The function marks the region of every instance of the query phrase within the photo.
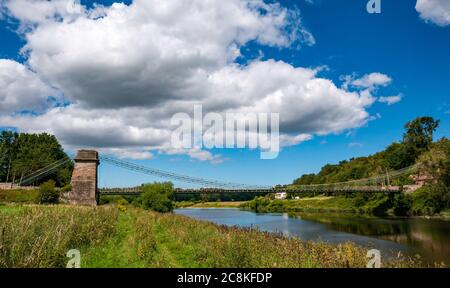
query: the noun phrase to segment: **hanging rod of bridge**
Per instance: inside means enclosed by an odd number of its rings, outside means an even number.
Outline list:
[[[152,168],[121,160],[106,156],[100,156],[101,162],[106,162],[115,166],[141,173],[154,176],[165,179],[168,179],[181,182],[200,185],[204,187],[224,188],[231,189],[270,189],[270,186],[266,186],[250,185],[212,180],[184,175],[175,173]]]

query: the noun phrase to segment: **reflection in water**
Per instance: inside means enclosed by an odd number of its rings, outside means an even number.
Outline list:
[[[257,227],[262,230],[272,232],[280,232],[289,236],[295,236],[308,241],[320,241],[334,243],[341,243],[350,241],[365,247],[379,249],[386,255],[395,255],[400,251],[405,254],[413,255],[419,254],[431,261],[442,261],[450,266],[450,221],[431,219],[389,219],[362,217],[352,215],[307,213],[285,214],[271,213],[261,214],[235,209],[176,209],[176,213],[202,220],[210,221],[218,224],[243,227]]]
[[[314,221],[326,224],[330,229],[361,235],[375,237],[414,247],[418,253],[429,258],[449,263],[450,257],[450,221],[435,219],[392,219],[370,218],[358,217],[347,215],[329,214],[321,215],[309,213],[300,213],[292,216],[297,217],[305,220]]]

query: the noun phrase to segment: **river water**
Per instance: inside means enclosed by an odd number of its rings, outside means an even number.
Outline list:
[[[265,231],[282,233],[288,236],[294,236],[308,241],[336,243],[351,242],[372,249],[377,249],[389,257],[396,256],[400,251],[404,255],[419,255],[427,262],[443,262],[450,266],[450,220],[413,218],[409,219],[360,217],[353,215],[313,213],[298,213],[294,214],[278,213],[258,213],[237,209],[217,209],[213,208],[201,209],[184,208],[175,210],[176,213],[200,220],[213,222],[217,224],[242,227],[254,227]]]

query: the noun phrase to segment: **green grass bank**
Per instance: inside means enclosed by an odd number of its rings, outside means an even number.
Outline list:
[[[127,206],[73,207],[60,205],[44,206],[0,205],[0,267],[65,267],[68,260],[65,255],[69,249],[79,249],[81,253],[81,267],[88,267],[314,267],[365,267],[367,262],[366,254],[367,250],[350,243],[338,245],[307,242],[296,239],[250,229],[232,228],[199,221],[171,213],[161,214]],[[383,267],[419,267],[423,264],[412,259],[395,259],[383,262]]]

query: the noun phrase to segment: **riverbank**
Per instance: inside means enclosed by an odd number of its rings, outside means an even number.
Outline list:
[[[349,198],[340,196],[336,197],[332,196],[320,196],[308,198],[304,198],[293,200],[271,200],[266,198],[260,197],[243,204],[239,207],[261,213],[271,213],[275,212],[279,213],[286,212],[334,212],[341,213],[364,214],[377,214],[373,212],[381,212],[387,210],[386,205],[387,197],[380,196],[382,197],[377,197],[368,202],[360,203],[358,198]]]
[[[388,196],[381,194],[377,194],[368,199],[363,199],[359,197],[331,196],[320,196],[305,198],[285,200],[273,200],[263,197],[258,197],[251,201],[245,202],[240,205],[240,208],[249,210],[260,213],[292,213],[299,212],[322,213],[341,213],[363,215],[388,216],[398,217],[394,212],[393,201]],[[445,210],[440,213],[429,216],[425,215],[409,215],[412,217],[449,219],[450,214],[449,210]]]
[[[81,253],[81,267],[277,267],[365,267],[367,262],[366,249],[347,243],[339,245],[307,242],[270,233],[266,233],[251,229],[232,228],[195,220],[180,215],[156,213],[126,206],[102,206],[97,208],[64,206],[12,206],[0,206],[0,229],[3,233],[0,254],[0,267],[64,267],[67,261],[66,252],[71,249],[79,249]],[[422,265],[416,260],[406,259],[383,262],[384,267],[418,267]]]
[[[181,202],[176,202],[175,205],[178,208],[239,208],[246,203],[246,201],[226,202],[228,201],[214,202],[197,202],[183,201]]]

